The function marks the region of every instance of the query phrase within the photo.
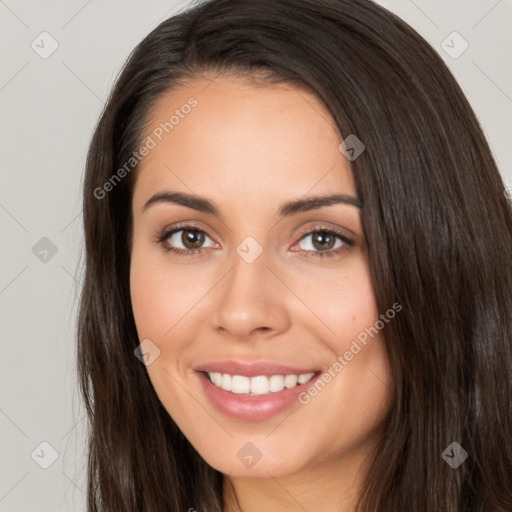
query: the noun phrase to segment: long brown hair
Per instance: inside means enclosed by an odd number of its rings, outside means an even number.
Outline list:
[[[327,106],[343,137],[355,133],[367,148],[351,165],[362,205],[362,220],[369,251],[369,264],[377,305],[383,312],[398,300],[403,310],[386,328],[385,338],[393,373],[393,405],[383,425],[385,436],[368,468],[358,510],[376,512],[413,511],[417,512],[512,511],[512,212],[501,177],[480,126],[466,98],[443,61],[422,37],[396,16],[368,0],[206,0],[162,22],[132,52],[118,78],[93,135],[87,159],[83,195],[85,242],[85,273],[77,331],[80,387],[89,416],[88,511],[222,511],[222,474],[207,464],[190,444],[157,398],[144,366],[133,354],[139,344],[130,302],[129,283],[132,190],[135,169],[117,173],[139,146],[150,109],[165,92],[207,71],[265,77],[264,81],[284,81],[312,92]],[[469,454],[460,466],[452,469],[441,454],[454,441]]]

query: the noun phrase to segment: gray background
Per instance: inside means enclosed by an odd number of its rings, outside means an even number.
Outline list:
[[[80,283],[79,256],[82,249],[81,212],[81,182],[87,148],[91,134],[117,72],[136,43],[161,21],[187,5],[189,1],[24,0],[0,0],[0,35],[3,54],[0,69],[0,135],[1,147],[0,232],[2,243],[0,294],[2,353],[0,360],[0,511],[85,511],[85,479],[84,414],[76,388],[74,334],[78,291]],[[512,95],[511,38],[512,0],[384,0],[379,2],[399,15],[427,39],[449,65],[479,117],[497,161],[508,185],[512,185],[511,156]],[[39,52],[48,52],[52,42],[43,32],[47,31],[58,44],[57,50],[45,59],[31,47],[32,41]],[[449,35],[456,30],[470,46],[455,59],[446,52],[459,53],[464,41]]]

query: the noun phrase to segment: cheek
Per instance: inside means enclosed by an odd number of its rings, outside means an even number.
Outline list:
[[[204,303],[200,300],[208,291],[208,283],[205,278],[198,282],[198,271],[193,265],[171,266],[165,251],[157,251],[140,243],[140,248],[135,246],[132,255],[130,271],[130,290],[133,313],[139,340],[150,339],[160,350],[160,357],[146,369],[152,377],[164,367],[179,367],[180,372],[183,362],[181,358],[196,335],[195,330],[204,324]]]
[[[332,336],[330,338],[334,349],[344,350],[350,345],[350,341],[366,328],[374,324],[379,317],[369,272],[364,260],[362,258],[352,260],[350,265],[345,268],[343,272],[337,272],[334,278],[325,280],[323,286],[318,286],[318,280],[315,286],[309,289],[308,300],[311,304],[311,309],[318,313],[318,317],[322,320],[329,330]]]
[[[381,313],[386,313],[378,310],[366,261],[362,258],[349,265],[344,272],[336,277],[335,283],[328,281],[324,287],[317,287],[309,290],[309,299],[314,310],[319,312],[319,316],[332,334],[323,340],[332,353],[331,373],[324,379],[330,392],[319,392],[318,403],[322,403],[322,407],[332,408],[333,403],[337,403],[336,415],[342,418],[348,432],[356,433],[366,421],[371,425],[384,410],[390,384],[390,370],[384,336],[386,322],[381,321]],[[394,321],[387,317],[388,322]]]
[[[138,333],[140,338],[149,338],[158,337],[158,333],[164,328],[166,313],[166,305],[171,303],[163,297],[164,289],[162,282],[155,278],[155,272],[139,262],[137,258],[132,259],[130,274],[130,289],[133,312]]]
[[[130,288],[132,307],[138,333],[140,337],[160,339],[173,327],[179,317],[184,315],[183,309],[186,305],[193,303],[194,295],[194,287],[186,286],[186,282],[190,283],[190,276],[172,269],[169,265],[165,265],[165,253],[149,249],[141,245],[135,245],[132,254],[130,270]]]

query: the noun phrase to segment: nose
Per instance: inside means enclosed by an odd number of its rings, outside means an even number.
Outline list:
[[[249,263],[235,252],[231,260],[232,264],[231,269],[220,282],[217,287],[217,294],[212,298],[214,311],[210,318],[213,327],[216,331],[240,341],[254,339],[261,336],[268,337],[279,332],[284,332],[289,328],[290,318],[286,303],[287,291],[285,286],[269,267],[265,249],[256,260]]]

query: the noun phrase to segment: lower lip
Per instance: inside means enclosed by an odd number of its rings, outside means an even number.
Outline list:
[[[214,406],[222,413],[233,418],[249,421],[262,421],[272,417],[289,408],[296,401],[298,401],[298,395],[314,383],[320,375],[318,371],[308,382],[296,386],[292,388],[286,388],[279,392],[272,392],[268,394],[252,396],[232,393],[214,385],[210,380],[207,374],[203,372],[197,372],[201,384],[206,395]]]

